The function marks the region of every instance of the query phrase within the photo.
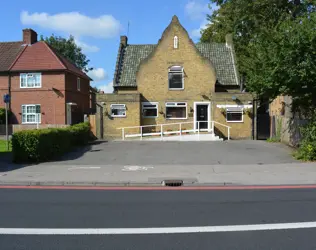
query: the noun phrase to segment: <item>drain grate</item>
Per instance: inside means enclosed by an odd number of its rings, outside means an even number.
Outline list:
[[[162,183],[163,186],[169,186],[174,187],[183,186],[183,180],[164,180]]]

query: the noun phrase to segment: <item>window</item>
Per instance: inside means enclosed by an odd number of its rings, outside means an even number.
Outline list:
[[[183,102],[169,102],[167,103],[166,104],[166,118],[169,119],[187,119],[187,103]]]
[[[126,105],[124,104],[112,104],[111,107],[111,116],[114,117],[126,117]]]
[[[80,78],[78,76],[77,81],[77,90],[80,91]]]
[[[241,108],[235,107],[237,108],[227,108],[226,111],[226,121],[229,122],[243,122],[243,109]]]
[[[22,105],[22,124],[28,124],[41,123],[41,116],[40,105]]]
[[[174,48],[177,49],[178,47],[178,38],[176,35],[174,38]]]
[[[23,88],[40,88],[41,86],[41,73],[21,73],[20,76],[20,87]]]
[[[169,89],[174,90],[180,89],[184,89],[184,78],[183,67],[179,66],[171,66],[173,67],[169,68]]]
[[[143,117],[148,118],[153,118],[158,117],[158,103],[144,102],[142,104],[142,113]]]

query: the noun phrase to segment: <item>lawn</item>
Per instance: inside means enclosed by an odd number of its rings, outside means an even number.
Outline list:
[[[11,142],[9,146],[9,151],[7,149],[7,142],[4,140],[0,139],[0,152],[8,152],[11,151],[12,147],[11,149]]]

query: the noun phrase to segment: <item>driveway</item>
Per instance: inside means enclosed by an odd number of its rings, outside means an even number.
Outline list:
[[[43,164],[84,165],[227,165],[266,164],[275,164],[297,162],[292,158],[290,149],[286,145],[269,143],[262,141],[242,140],[244,141],[208,142],[135,142],[105,142],[93,145],[88,148],[68,154],[59,161]]]

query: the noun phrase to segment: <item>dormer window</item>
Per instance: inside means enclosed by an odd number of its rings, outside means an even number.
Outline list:
[[[173,66],[169,68],[169,89],[172,90],[179,90],[184,89],[184,74],[183,67],[181,66]]]
[[[177,49],[178,49],[178,38],[176,35],[174,38],[174,48]]]

